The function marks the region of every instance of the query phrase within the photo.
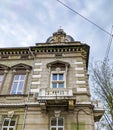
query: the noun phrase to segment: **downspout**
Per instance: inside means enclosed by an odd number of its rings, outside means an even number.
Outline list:
[[[33,69],[32,68],[31,78],[30,79],[30,83],[28,91],[28,96],[27,101],[29,101],[30,93],[31,88],[31,84],[32,80],[31,81],[33,73]],[[30,46],[29,48],[29,51],[33,57],[33,62],[34,60],[33,64],[33,68],[34,68],[35,62],[35,56],[31,50]]]
[[[27,114],[28,106],[26,103],[25,106],[24,117],[22,126],[22,130],[24,130],[25,126],[25,122]],[[32,68],[32,71],[30,79],[30,83],[29,87],[28,92],[27,102],[29,102],[30,92],[31,87],[31,83],[32,79],[31,81],[32,78],[33,70]],[[31,52],[31,48],[29,46],[29,51],[33,57],[34,65],[33,63],[33,68],[34,68],[35,61],[35,57],[32,51]]]
[[[28,105],[25,105],[24,118],[23,119],[22,130],[24,130],[25,126],[25,122],[27,114]]]

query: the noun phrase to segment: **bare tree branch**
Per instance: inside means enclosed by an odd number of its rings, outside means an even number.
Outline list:
[[[100,100],[102,100],[104,104],[107,111],[107,113],[109,113],[111,117],[111,118],[113,122],[113,66],[109,64],[110,63],[106,60],[102,62],[96,62],[95,64],[91,64],[90,67],[90,72],[91,70],[90,74],[93,85],[92,86],[94,91]]]

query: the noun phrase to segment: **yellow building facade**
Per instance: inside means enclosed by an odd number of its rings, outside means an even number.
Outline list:
[[[0,48],[0,129],[3,130],[95,130],[94,123],[100,119],[104,112],[104,110],[95,103],[91,101],[88,80],[88,65],[89,53],[90,47],[86,44],[76,41],[69,35],[68,35],[61,29],[60,29],[49,37],[45,43],[38,43],[34,46],[28,47],[4,48]]]

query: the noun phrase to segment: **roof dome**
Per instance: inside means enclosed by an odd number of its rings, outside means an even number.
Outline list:
[[[64,29],[58,29],[58,31],[54,33],[53,32],[53,36],[50,36],[46,41],[46,43],[56,43],[69,42],[74,42],[73,36],[72,38],[70,35],[66,35],[66,33],[62,30]]]

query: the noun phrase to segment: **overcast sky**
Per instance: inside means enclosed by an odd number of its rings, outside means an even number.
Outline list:
[[[108,34],[98,28],[70,10],[60,4],[58,1],[54,0],[0,0],[0,46],[1,48],[6,47],[14,47],[31,46],[35,46],[35,43],[42,43],[46,41],[46,39],[59,29],[61,25],[61,27],[67,34],[72,36],[73,37],[75,41],[80,41],[89,45],[90,45],[90,57],[96,59],[103,59],[105,56],[106,51],[107,47],[110,37]],[[108,32],[111,32],[111,30],[113,23],[113,0],[60,0],[82,15],[98,25]],[[110,52],[109,56],[112,60],[113,45],[111,45]]]

